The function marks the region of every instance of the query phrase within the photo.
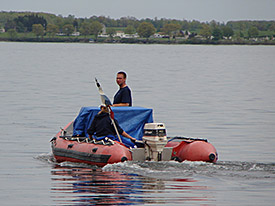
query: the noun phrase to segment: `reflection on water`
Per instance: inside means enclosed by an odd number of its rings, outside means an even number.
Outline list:
[[[262,193],[265,197],[265,205],[274,205],[275,164],[275,163],[244,162],[236,161],[218,161],[217,163],[195,162],[185,161],[181,163],[174,161],[169,161],[153,162],[155,161],[143,162],[127,161],[122,163],[110,164],[102,168],[90,165],[73,163],[66,162],[59,164],[55,162],[52,154],[41,154],[34,158],[51,165],[51,200],[54,205],[96,205],[100,204],[107,205],[142,205],[146,204],[167,205],[179,205],[177,204],[198,205],[202,204],[209,205],[224,205],[219,203],[232,202],[232,196],[237,197],[234,205],[261,205],[262,199],[257,196],[252,196],[256,193]],[[226,189],[227,195],[223,195]]]
[[[44,155],[37,158],[52,163],[51,175],[52,179],[51,198],[56,205],[96,205],[100,204],[109,205],[132,205],[155,204],[159,205],[163,204],[167,205],[182,204],[192,204],[197,205],[202,203],[207,205],[211,205],[224,200],[224,196],[219,193],[219,191],[229,187],[234,194],[235,189],[232,185],[232,180],[236,180],[245,187],[250,188],[250,184],[257,187],[257,191],[262,189],[264,184],[265,192],[268,197],[273,190],[275,178],[275,163],[269,163],[242,162],[220,161],[217,164],[201,162],[191,162],[187,161],[180,163],[174,161],[164,162],[137,162],[131,161],[120,163],[107,165],[103,168],[82,164],[70,163],[66,162],[59,165],[51,161],[52,155]],[[256,197],[250,198],[250,203],[256,205],[260,202]],[[271,198],[266,198],[267,205],[272,202]],[[243,201],[247,202],[246,198],[251,195],[249,192]],[[260,184],[256,183],[260,181]]]
[[[95,205],[99,204],[110,205],[121,205],[144,204],[175,204],[182,203],[186,201],[202,201],[206,202],[211,201],[211,196],[207,195],[207,186],[198,185],[198,181],[191,178],[178,178],[160,179],[156,177],[155,178],[129,173],[125,174],[120,172],[110,171],[104,171],[100,168],[88,168],[55,165],[52,171],[52,198],[56,204],[77,205]]]

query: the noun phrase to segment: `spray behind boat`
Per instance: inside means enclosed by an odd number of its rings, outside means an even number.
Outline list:
[[[162,161],[169,161],[171,158],[172,151],[173,147],[165,147],[168,141],[167,139],[165,125],[162,123],[146,123],[144,127],[144,133],[143,138],[144,148],[135,148],[131,150],[132,152],[132,157],[134,161],[143,161],[147,160]]]

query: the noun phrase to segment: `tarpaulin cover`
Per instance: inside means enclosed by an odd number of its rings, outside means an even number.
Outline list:
[[[145,123],[152,123],[153,121],[153,110],[151,109],[140,107],[112,107],[112,111],[114,112],[114,116],[123,130],[133,137],[139,140],[142,140],[143,132],[143,130]],[[95,115],[100,111],[100,107],[82,107],[77,117],[74,122],[74,127],[73,136],[79,135],[88,137],[87,130],[90,126],[93,120]],[[127,143],[128,142],[128,138],[124,138],[122,139],[127,139]]]

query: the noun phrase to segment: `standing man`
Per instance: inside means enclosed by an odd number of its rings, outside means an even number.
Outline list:
[[[111,105],[115,107],[120,106],[132,106],[132,101],[131,92],[130,88],[126,85],[126,80],[127,76],[125,72],[121,71],[117,73],[116,81],[120,89],[117,92],[114,97],[113,105]]]

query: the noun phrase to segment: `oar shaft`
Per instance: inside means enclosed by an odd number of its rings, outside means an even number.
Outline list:
[[[113,125],[114,125],[114,128],[118,137],[120,142],[122,143],[122,141],[120,135],[118,131],[114,120],[110,117]]]
[[[102,89],[99,83],[95,77],[96,86],[98,87],[99,93],[101,96],[101,100],[103,105],[104,103],[108,108],[110,116],[110,118],[114,127],[116,133],[118,137],[120,142],[122,143],[122,141],[118,131],[114,120],[111,114],[112,112],[111,108],[110,107],[111,103],[107,96],[104,94]]]

